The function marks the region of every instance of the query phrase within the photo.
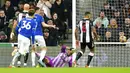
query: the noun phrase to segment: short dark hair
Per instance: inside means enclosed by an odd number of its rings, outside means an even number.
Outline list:
[[[40,8],[39,7],[35,7],[35,11],[39,10]]]
[[[33,16],[35,12],[35,10],[34,9],[30,9],[28,13],[30,15],[28,16]]]
[[[2,9],[0,9],[0,11],[5,11]]]
[[[84,16],[85,15],[86,16],[92,13],[88,12],[85,12]]]

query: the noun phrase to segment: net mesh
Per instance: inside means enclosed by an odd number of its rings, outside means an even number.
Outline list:
[[[129,57],[130,51],[130,45],[129,41],[130,33],[129,35],[130,29],[129,31],[130,23],[130,1],[128,0],[76,0],[76,20],[77,24],[83,18],[84,14],[86,11],[90,11],[92,15],[93,24],[96,29],[98,34],[100,38],[96,43],[95,41],[95,58],[94,56],[92,63],[91,61],[91,66],[100,67],[129,67],[130,65],[130,55]],[[89,52],[88,48],[87,50],[86,52],[81,58],[78,62],[81,67],[86,65],[87,61],[87,56]],[[123,43],[123,42],[127,42],[128,43]],[[104,16],[105,14],[105,18]]]

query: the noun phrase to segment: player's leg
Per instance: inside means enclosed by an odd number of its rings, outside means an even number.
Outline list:
[[[41,54],[39,61],[38,62],[44,66],[45,67],[46,67],[44,63],[42,61],[44,58],[46,54],[47,49],[44,38],[42,37],[44,36],[37,36],[39,37],[38,42],[39,46],[41,50],[40,56]]]
[[[24,67],[28,66],[27,65],[27,64],[29,53],[30,41],[30,39],[26,38],[26,40],[24,42],[24,53],[25,51],[24,60]]]
[[[82,50],[78,52],[75,60],[75,63],[77,63],[77,62],[82,55],[84,54],[86,47],[86,43],[80,43],[81,49]]]
[[[88,60],[86,66],[87,68],[89,66],[92,59],[94,55],[94,50],[95,46],[94,48],[94,43],[91,42],[87,44],[89,49],[90,49],[90,53],[88,55]]]
[[[17,45],[16,47],[15,43],[12,43],[13,52],[10,54],[13,56],[13,58],[9,66],[10,67],[14,67],[14,64],[16,59],[14,57],[15,56],[18,50]]]
[[[46,67],[45,60],[44,58],[42,61],[43,64],[41,64],[38,59],[38,63],[39,63],[36,67]],[[41,54],[36,52],[37,53],[35,53],[37,58],[40,59]]]
[[[35,67],[35,60],[36,54],[35,56],[36,50],[35,48],[32,48],[31,54],[32,66],[33,67]],[[40,56],[39,55],[39,57],[40,57]]]
[[[51,58],[49,56],[45,56],[44,61],[47,67],[54,67],[54,65]]]
[[[17,44],[16,46],[13,42],[12,46],[14,49],[14,51],[12,53],[13,58],[11,62],[9,67],[16,67],[14,65],[16,61],[17,56],[21,54],[18,53],[18,49]]]
[[[17,59],[17,66],[20,67],[21,65],[21,54],[20,54]]]
[[[40,56],[40,60],[39,58],[38,62],[44,65],[42,61],[44,59],[46,52],[47,48],[46,47],[45,41],[43,37],[44,36],[35,36],[35,38],[41,50]],[[32,50],[32,61],[33,61],[34,57],[35,58]],[[32,62],[32,63],[36,63],[34,62]]]
[[[14,56],[12,60],[11,64],[14,65],[16,60],[21,54],[19,52],[21,44],[22,44],[22,40],[21,36],[18,36],[18,47],[19,49],[18,50]],[[20,61],[19,63],[21,63]]]

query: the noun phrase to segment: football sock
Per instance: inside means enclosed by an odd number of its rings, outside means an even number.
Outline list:
[[[89,66],[92,59],[94,55],[95,54],[90,52],[88,56],[87,66]]]

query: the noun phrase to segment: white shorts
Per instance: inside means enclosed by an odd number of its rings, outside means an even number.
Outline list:
[[[24,36],[19,34],[18,37],[18,43],[19,53],[23,55],[26,55],[24,54],[29,53],[30,40],[29,38],[25,37]]]
[[[44,39],[43,36],[39,35],[36,35],[35,37],[35,41],[39,44],[37,45],[41,47],[46,47],[46,44]]]

